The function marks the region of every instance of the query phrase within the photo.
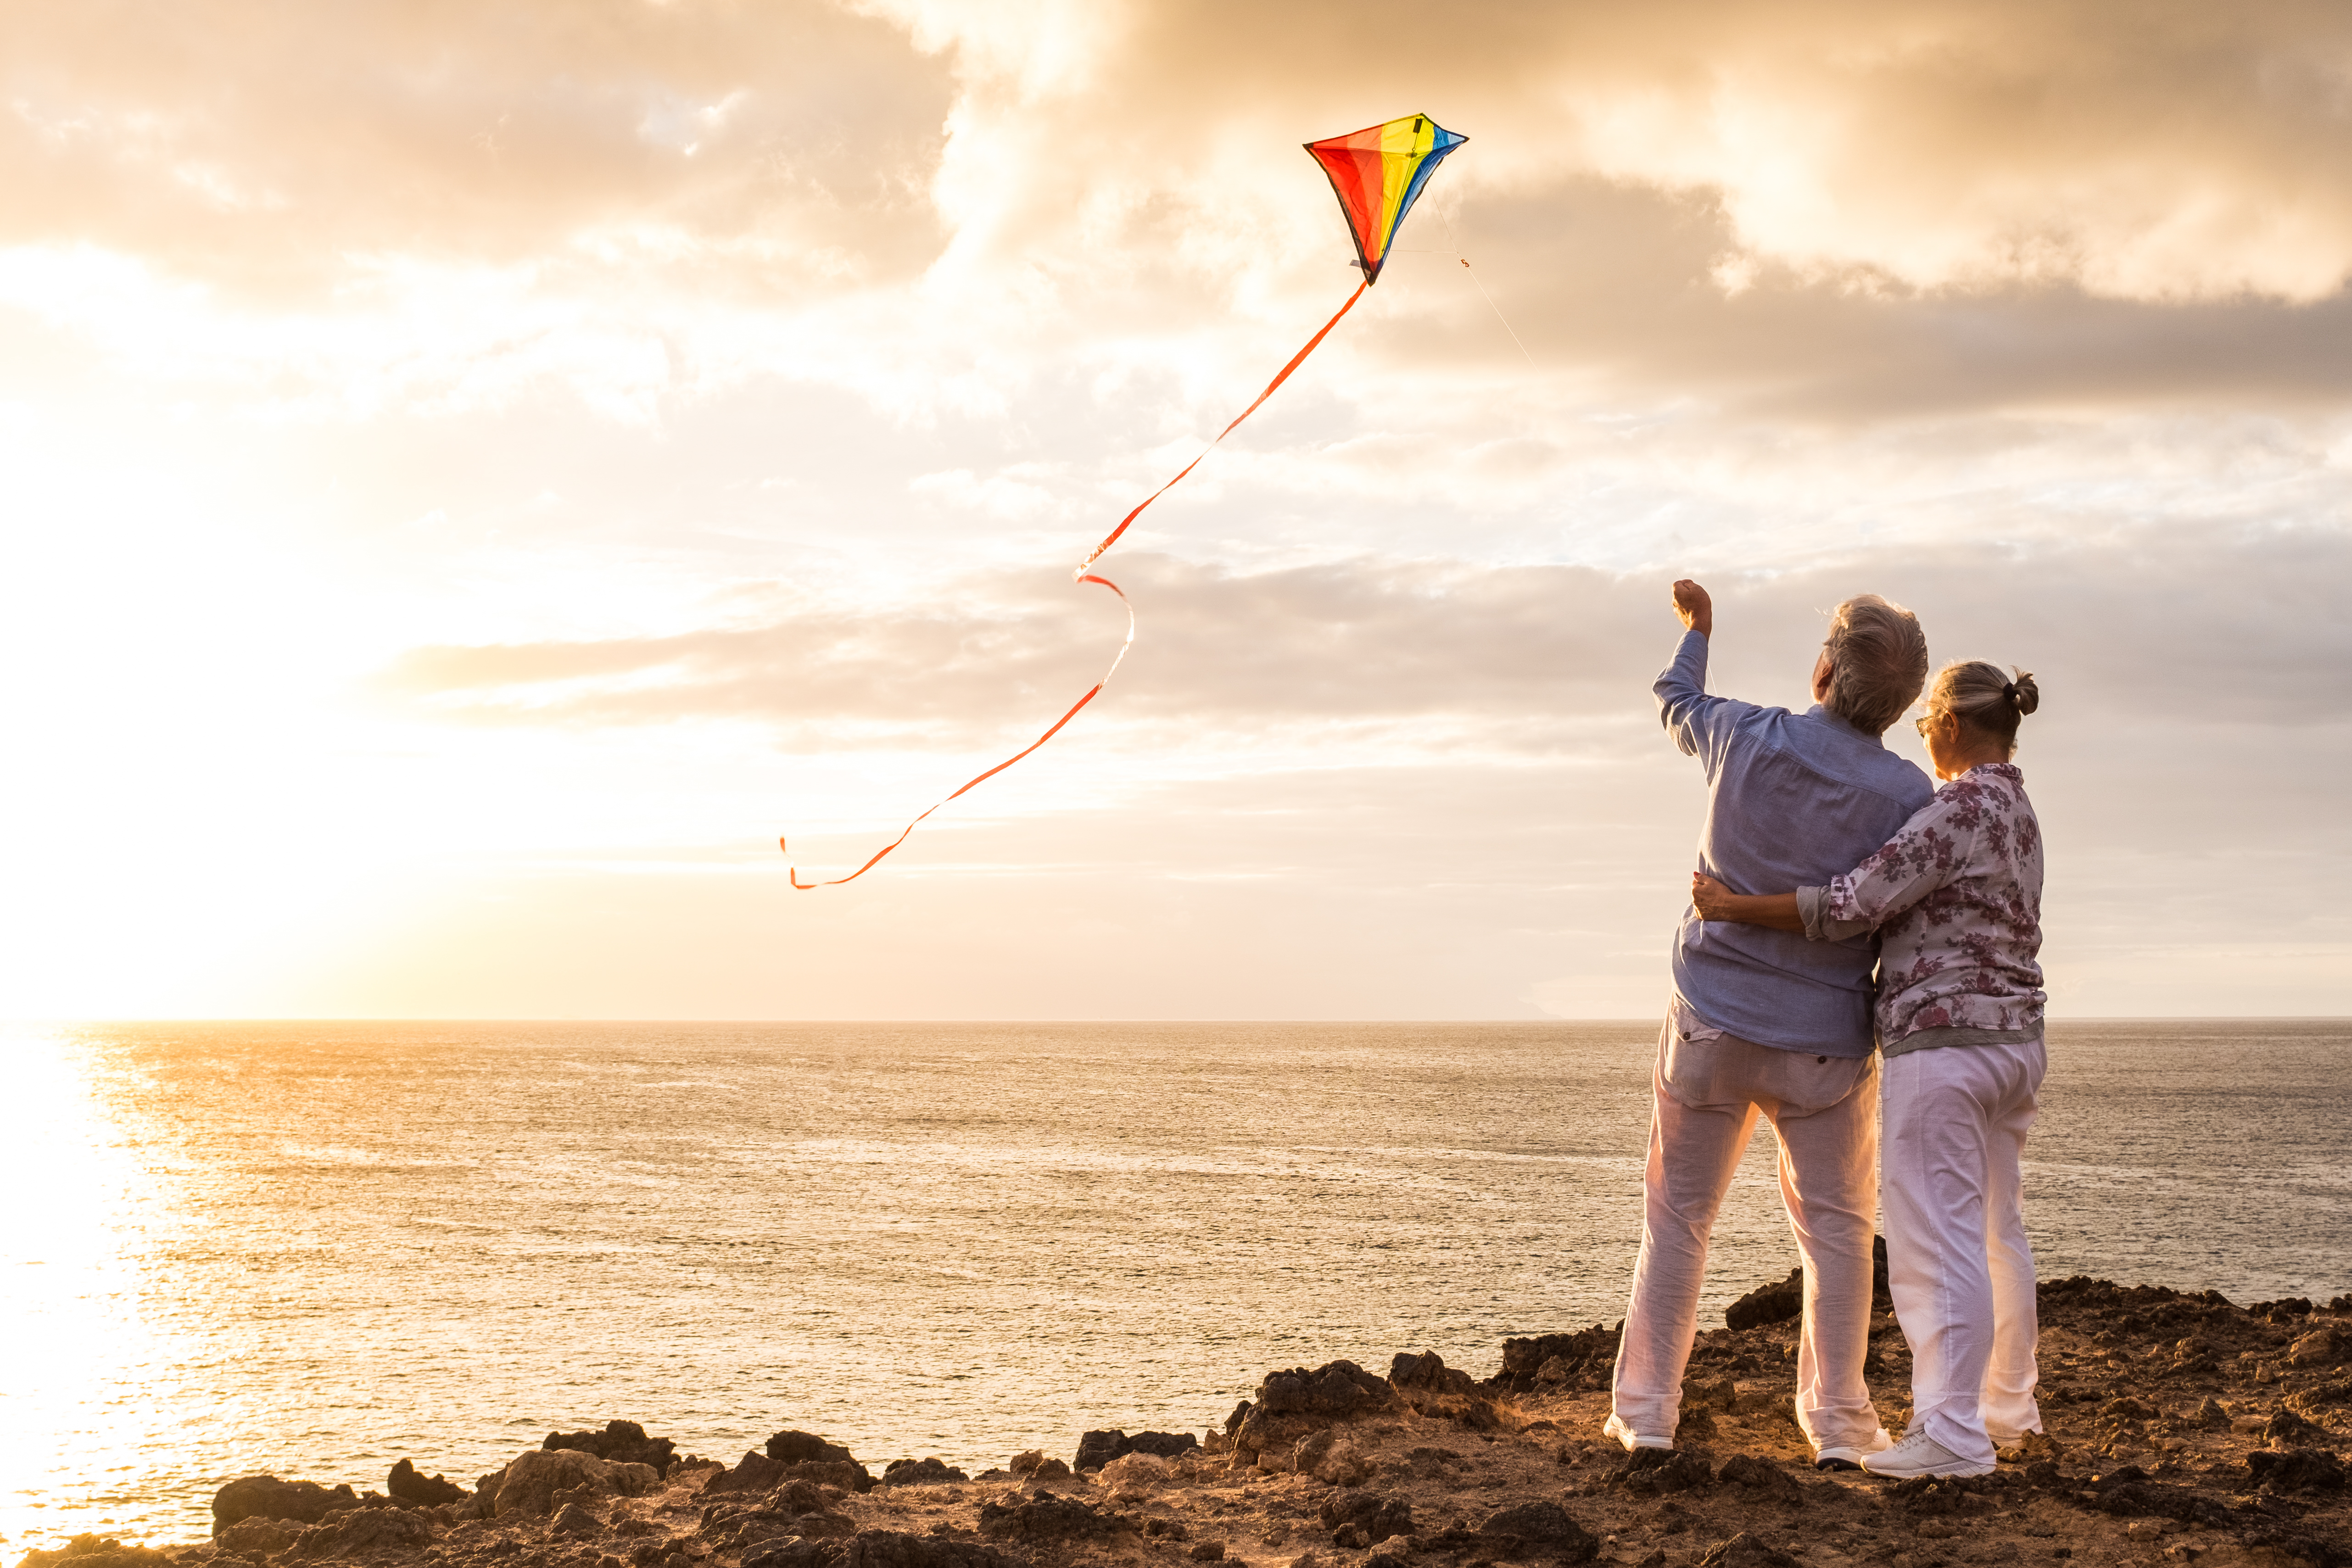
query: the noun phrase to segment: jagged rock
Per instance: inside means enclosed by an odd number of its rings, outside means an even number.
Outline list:
[[[805,1461],[785,1465],[782,1479],[801,1479],[862,1495],[874,1490],[877,1483],[877,1479],[862,1463],[848,1461]]]
[[[706,1480],[701,1494],[707,1496],[736,1492],[746,1493],[765,1492],[785,1479],[787,1466],[757,1450],[746,1451],[740,1463]]]
[[[1192,1433],[1139,1432],[1130,1435],[1119,1429],[1088,1431],[1082,1435],[1074,1462],[1076,1469],[1081,1472],[1100,1468],[1130,1453],[1139,1453],[1170,1459],[1198,1448],[1200,1440]]]
[[[2254,1450],[2247,1455],[2246,1463],[2254,1485],[2267,1490],[2302,1492],[2343,1490],[2347,1483],[2346,1467],[2335,1455],[2320,1449],[2293,1448],[2282,1450]]]
[[[1297,1368],[1268,1374],[1259,1386],[1255,1403],[1246,1403],[1237,1413],[1276,1415],[1299,1414],[1342,1417],[1395,1406],[1399,1403],[1393,1390],[1383,1381],[1349,1361],[1334,1361],[1316,1369]]]
[[[1707,1460],[1695,1449],[1633,1449],[1608,1479],[1613,1484],[1622,1485],[1628,1493],[1638,1496],[1663,1496],[1707,1488],[1715,1480]]]
[[[2285,1445],[2325,1443],[2332,1440],[2332,1435],[2325,1428],[2305,1417],[2291,1407],[2283,1407],[2273,1415],[2262,1429],[2264,1435],[2275,1443]]]
[[[807,1539],[846,1539],[858,1533],[859,1527],[856,1521],[849,1515],[829,1510],[803,1515],[795,1520],[794,1527],[797,1533]]]
[[[1717,1543],[1698,1559],[1694,1568],[1803,1568],[1801,1561],[1786,1552],[1771,1547],[1748,1532],[1742,1531],[1725,1541]]]
[[[1146,1517],[1142,1521],[1144,1536],[1148,1539],[1160,1539],[1179,1542],[1190,1540],[1190,1530],[1181,1521],[1157,1517]]]
[[[915,1484],[940,1484],[970,1480],[969,1476],[961,1469],[950,1467],[934,1456],[919,1459],[903,1459],[890,1462],[886,1468],[880,1484],[890,1486]]]
[[[794,1459],[777,1457],[776,1451],[781,1446],[786,1454],[809,1451],[811,1445],[845,1455],[848,1451],[802,1433],[786,1433],[769,1439],[769,1452],[747,1451],[739,1464],[712,1477],[701,1487],[704,1496],[735,1492],[763,1492],[793,1479],[864,1494],[878,1484],[866,1467],[851,1458],[820,1458]]]
[[[2291,1394],[2284,1400],[2289,1406],[2308,1416],[2324,1408],[2352,1404],[2352,1380],[2340,1379]]]
[[[1439,1354],[1432,1351],[1417,1354],[1400,1354],[1393,1358],[1388,1381],[1412,1410],[1424,1416],[1455,1421],[1475,1430],[1491,1429],[1499,1425],[1491,1403],[1479,1394],[1476,1385],[1465,1373],[1446,1366]]]
[[[1026,1544],[1104,1537],[1125,1533],[1139,1533],[1140,1525],[1129,1516],[1100,1510],[1082,1501],[1039,1490],[1029,1501],[1009,1507],[989,1502],[980,1510],[979,1529],[983,1535]]]
[[[1292,1469],[1332,1485],[1344,1488],[1359,1486],[1370,1474],[1370,1465],[1354,1446],[1343,1439],[1336,1429],[1326,1428],[1301,1438],[1292,1453]]]
[[[676,1445],[670,1438],[650,1438],[639,1423],[617,1419],[609,1421],[602,1432],[550,1433],[541,1446],[548,1450],[568,1449],[585,1452],[611,1461],[648,1465],[665,1479],[676,1459]]]
[[[2210,1430],[2226,1429],[2230,1424],[2230,1416],[2218,1400],[2210,1395],[2205,1396],[2188,1418],[2190,1423],[2199,1427]]]
[[[1494,1553],[1507,1557],[1538,1556],[1570,1563],[1587,1563],[1598,1556],[1600,1539],[1583,1528],[1558,1503],[1538,1500],[1497,1511],[1479,1526],[1478,1532]]]
[[[1192,1547],[1188,1554],[1190,1561],[1203,1563],[1222,1561],[1225,1555],[1225,1547],[1221,1542],[1202,1542]]]
[[[1031,1449],[1016,1455],[1009,1461],[1008,1468],[1014,1476],[1042,1480],[1070,1478],[1073,1474],[1070,1465],[1055,1458],[1050,1458],[1038,1449]]]
[[[264,1518],[317,1523],[332,1511],[359,1507],[359,1499],[348,1484],[331,1489],[310,1481],[286,1481],[270,1475],[257,1475],[236,1479],[220,1488],[211,1501],[215,1536],[227,1526],[247,1518]]]
[[[801,1534],[795,1514],[784,1510],[715,1503],[704,1509],[700,1532],[714,1554],[750,1555],[771,1541]]]
[[[126,1545],[115,1539],[87,1533],[73,1536],[63,1547],[48,1550],[32,1549],[20,1562],[17,1568],[53,1568],[58,1564],[70,1564],[70,1568],[170,1568],[172,1560],[165,1552],[139,1544]]]
[[[742,1568],[1019,1568],[1016,1560],[990,1546],[936,1536],[918,1536],[889,1531],[865,1531],[848,1538],[788,1542],[744,1558]]]
[[[292,1543],[299,1531],[289,1529],[277,1521],[257,1517],[248,1517],[219,1531],[214,1538],[214,1544],[220,1552],[248,1560],[257,1560],[281,1551]]]
[[[551,1536],[582,1538],[604,1533],[604,1523],[578,1501],[564,1503],[551,1521],[549,1530]]]
[[[2052,1460],[2064,1451],[2063,1446],[2042,1430],[2022,1434],[2016,1444],[1996,1451],[1999,1463],[2026,1466],[2030,1476],[2033,1466],[2039,1462]],[[2226,1414],[2222,1419],[2226,1426]]]
[[[343,1511],[304,1531],[289,1549],[296,1558],[347,1557],[360,1552],[381,1550],[415,1550],[426,1545],[432,1540],[432,1525],[417,1514],[393,1508],[369,1508]]]
[[[2103,1419],[2113,1421],[2130,1420],[2144,1420],[2153,1417],[2157,1412],[2149,1406],[2137,1399],[2126,1396],[2110,1400],[2099,1409],[2098,1416]]]
[[[1115,1500],[1129,1501],[1129,1493],[1139,1494],[1152,1486],[1168,1479],[1174,1470],[1170,1461],[1149,1454],[1133,1453],[1122,1456],[1104,1467],[1097,1474],[1102,1483],[1115,1490]]]
[[[1721,1467],[1717,1478],[1720,1482],[1761,1493],[1787,1505],[1801,1507],[1804,1504],[1804,1493],[1797,1479],[1782,1468],[1766,1459],[1745,1454],[1738,1454],[1727,1458]]]
[[[1679,1406],[1685,1411],[1698,1408],[1729,1412],[1737,1407],[1739,1396],[1738,1386],[1733,1377],[1726,1376],[1716,1379],[1690,1378],[1684,1383]]]
[[[2285,1323],[2298,1318],[2309,1316],[2315,1310],[2313,1301],[2304,1298],[2289,1298],[2273,1301],[2261,1301],[2251,1304],[2245,1310],[2252,1316],[2279,1323]]]
[[[830,1442],[814,1434],[798,1430],[786,1430],[772,1435],[765,1444],[766,1457],[782,1463],[829,1462],[854,1462],[854,1457],[848,1448]]]
[[[1470,1395],[1475,1392],[1475,1385],[1466,1374],[1448,1367],[1437,1353],[1431,1351],[1420,1354],[1400,1354],[1393,1358],[1388,1380],[1396,1389]]]
[[[1887,1488],[1883,1495],[1904,1507],[1914,1518],[1938,1517],[1970,1511],[1981,1506],[1980,1500],[1991,1483],[1984,1477],[1958,1478],[1924,1476],[1901,1480]],[[2109,1479],[2139,1478],[2145,1474],[2136,1467],[2126,1467]]]
[[[1228,1419],[1227,1426],[1237,1461],[1247,1465],[1269,1451],[1286,1459],[1299,1437],[1336,1422],[1395,1408],[1403,1403],[1394,1387],[1349,1361],[1334,1361],[1316,1369],[1297,1368],[1268,1374],[1260,1385],[1255,1402],[1244,1401]]]
[[[1609,1385],[1622,1330],[1597,1323],[1586,1330],[1504,1340],[1502,1365],[1486,1386],[1501,1392],[1528,1393],[1539,1388],[1570,1392],[1602,1389]]]
[[[1800,1317],[1802,1306],[1803,1271],[1801,1267],[1791,1270],[1786,1279],[1756,1288],[1735,1301],[1727,1308],[1726,1320],[1728,1328],[1742,1331]]]
[[[639,1496],[659,1484],[659,1476],[647,1465],[604,1460],[580,1449],[527,1449],[508,1465],[499,1479],[494,1493],[491,1512],[496,1518],[512,1515],[543,1516],[553,1511],[555,1493],[581,1488],[594,1496]]]
[[[393,1500],[407,1507],[428,1507],[465,1501],[470,1494],[462,1487],[448,1481],[442,1475],[424,1476],[415,1469],[411,1460],[403,1458],[392,1467],[385,1490]]]
[[[1363,1545],[1375,1544],[1391,1536],[1410,1535],[1413,1527],[1410,1501],[1402,1497],[1361,1490],[1341,1490],[1326,1499],[1318,1514],[1323,1526],[1333,1532],[1334,1542],[1339,1544],[1342,1532],[1361,1531]]]

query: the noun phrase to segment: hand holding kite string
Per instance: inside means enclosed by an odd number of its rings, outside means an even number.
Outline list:
[[[1442,129],[1425,116],[1402,118],[1350,134],[1304,144],[1327,174],[1349,224],[1363,279],[1336,313],[1277,373],[1260,394],[1182,470],[1133,508],[1087,556],[1073,573],[1075,582],[1099,584],[1118,596],[1128,613],[1128,632],[1104,675],[1031,745],[963,784],[911,821],[900,834],[845,877],[804,883],[790,867],[791,883],[802,891],[854,881],[904,842],[919,823],[942,807],[1038,749],[1104,690],[1135,639],[1134,606],[1113,581],[1088,570],[1119,539],[1142,511],[1185,476],[1235,428],[1258,409],[1320,343],[1380,275],[1398,229],[1439,163],[1467,138]]]

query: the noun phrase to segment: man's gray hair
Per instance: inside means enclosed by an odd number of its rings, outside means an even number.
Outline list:
[[[1824,706],[1867,734],[1881,735],[1919,697],[1928,673],[1927,644],[1916,615],[1877,595],[1864,594],[1845,601],[1832,612],[1825,649],[1834,667]]]

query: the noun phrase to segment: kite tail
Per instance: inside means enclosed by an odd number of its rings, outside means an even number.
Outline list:
[[[1146,508],[1187,476],[1230,434],[1256,411],[1319,345],[1370,285],[1362,281],[1339,310],[1274,377],[1256,399],[1238,415],[1181,471],[1132,509],[1088,554],[1073,572],[1074,582],[1099,584],[1117,595],[1129,614],[1127,634],[1103,676],[1032,744],[959,787],[911,821],[899,835],[851,873],[839,878],[806,883],[798,878],[796,867],[787,867],[792,885],[800,891],[838,885],[856,880],[901,845],[924,820],[954,800],[1042,747],[1107,687],[1136,638],[1136,620],[1132,603],[1115,582],[1088,570],[1112,547]],[[780,851],[789,853],[786,839],[779,837]]]

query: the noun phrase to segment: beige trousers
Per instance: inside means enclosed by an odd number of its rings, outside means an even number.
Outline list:
[[[1643,1231],[1612,1385],[1612,1409],[1619,1421],[1640,1435],[1671,1439],[1678,1422],[1681,1385],[1692,1346],[1712,1224],[1760,1113],[1771,1122],[1780,1141],[1780,1187],[1805,1272],[1795,1406],[1800,1425],[1815,1448],[1870,1447],[1881,1428],[1863,1379],[1871,1300],[1878,1058],[1829,1057],[1762,1046],[1712,1030],[1678,1000],[1668,1013],[1654,1072],[1654,1119],[1645,1174]]]

